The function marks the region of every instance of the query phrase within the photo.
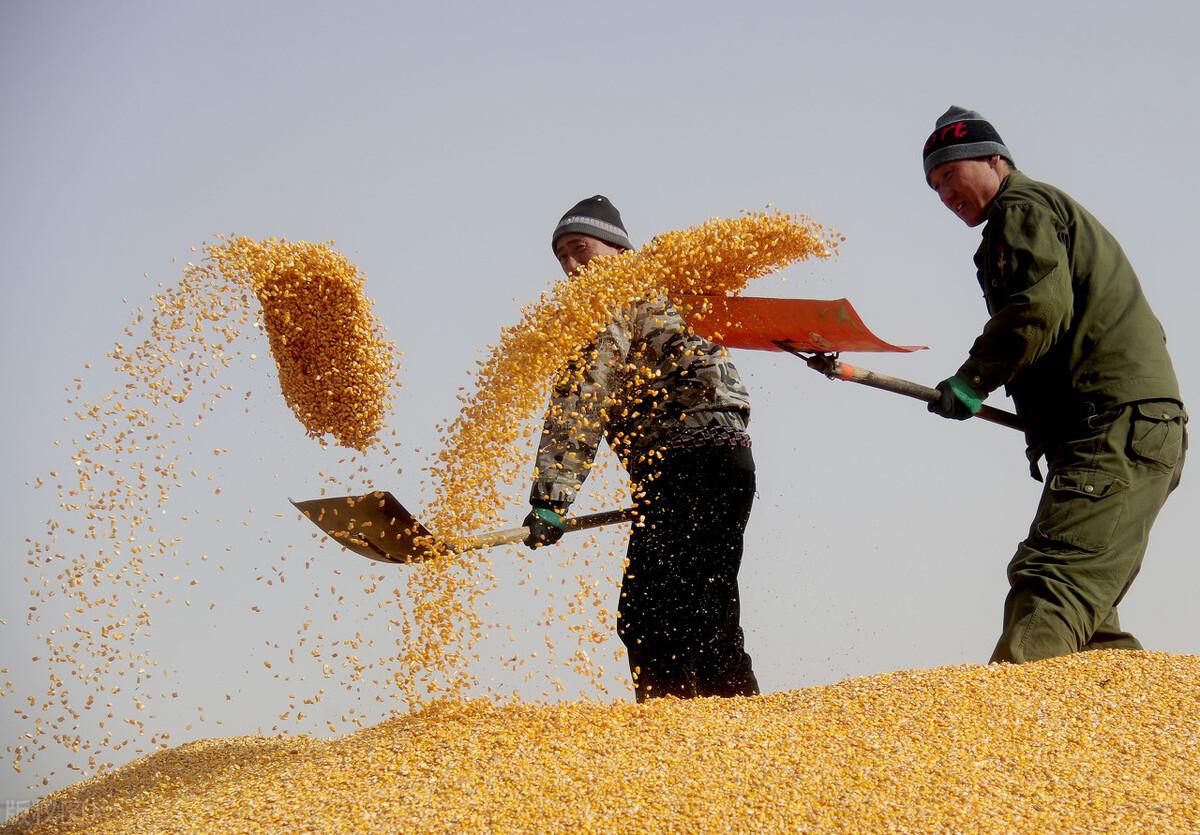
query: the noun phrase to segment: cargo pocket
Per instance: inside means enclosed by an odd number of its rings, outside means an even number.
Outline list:
[[[1034,533],[1048,543],[1071,549],[1099,551],[1108,545],[1122,516],[1127,498],[1127,482],[1101,470],[1055,472],[1047,484],[1034,526]]]
[[[1172,401],[1147,401],[1134,404],[1131,419],[1129,446],[1130,453],[1137,458],[1150,462],[1165,470],[1169,470],[1176,466],[1183,448],[1183,424],[1186,419],[1186,412],[1181,405]]]

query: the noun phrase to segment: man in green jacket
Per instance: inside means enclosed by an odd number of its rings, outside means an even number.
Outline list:
[[[1168,495],[1179,483],[1187,445],[1186,416],[1162,327],[1145,298],[1136,274],[1116,240],[1088,211],[1059,189],[1021,174],[997,131],[977,112],[952,106],[937,122],[923,149],[924,175],[945,206],[971,228],[985,223],[975,263],[990,317],[957,373],[937,385],[940,395],[929,411],[954,420],[972,417],[990,392],[1005,385],[1025,425],[1031,472],[1040,482],[1039,460],[1045,456],[1048,471],[1036,517],[1007,569],[1011,588],[1005,604],[1003,630],[991,660],[1024,662],[1090,649],[1113,648],[1141,649],[1140,643],[1120,626],[1116,609],[1140,569],[1152,524]]]

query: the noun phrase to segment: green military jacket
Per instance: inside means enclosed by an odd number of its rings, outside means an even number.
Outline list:
[[[583,353],[581,360],[570,365],[554,387],[538,449],[531,500],[564,508],[572,502],[588,474],[602,437],[626,464],[637,452],[665,447],[673,435],[683,430],[723,427],[743,431],[749,422],[749,395],[726,349],[694,334],[667,299],[660,297],[638,302],[624,309]]]
[[[1032,446],[1084,416],[1123,403],[1154,399],[1180,400],[1179,386],[1167,351],[1164,331],[1145,298],[1137,276],[1117,241],[1088,211],[1059,189],[1014,171],[1003,182],[988,211],[981,244],[975,256],[978,277],[991,317],[957,374],[984,395],[1005,384],[1025,422]]]

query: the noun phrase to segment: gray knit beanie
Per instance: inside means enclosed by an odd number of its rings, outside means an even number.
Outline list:
[[[596,195],[579,202],[564,214],[554,229],[552,236],[552,249],[560,236],[571,233],[579,233],[596,238],[625,249],[633,249],[619,212],[604,195]]]
[[[995,129],[978,112],[952,105],[937,121],[934,130],[926,140],[923,151],[923,162],[925,178],[928,184],[930,172],[940,164],[956,160],[990,157],[996,155],[1003,157],[1015,168],[1012,155]]]

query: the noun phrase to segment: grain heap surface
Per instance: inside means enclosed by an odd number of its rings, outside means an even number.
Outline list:
[[[445,701],[338,740],[248,737],[198,742],[159,753],[51,796],[8,824],[4,832],[132,832],[617,831],[1197,832],[1200,823],[1200,657],[1104,650],[1024,665],[961,666],[886,674],[763,697],[621,704],[571,703],[553,706]]]

